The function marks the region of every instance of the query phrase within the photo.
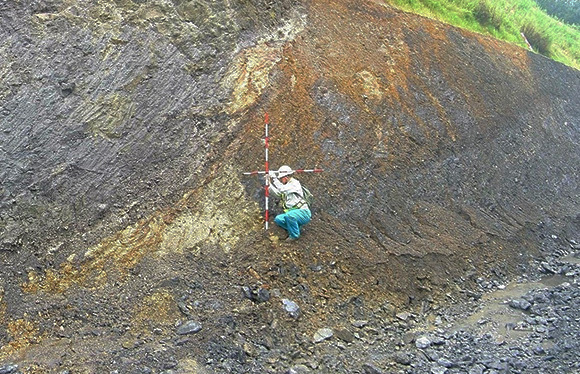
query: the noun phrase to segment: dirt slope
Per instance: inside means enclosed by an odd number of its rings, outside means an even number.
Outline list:
[[[332,372],[328,364],[340,357],[315,350],[309,338],[319,327],[346,327],[353,321],[405,311],[428,316],[453,302],[460,304],[475,296],[482,279],[497,284],[537,270],[538,262],[579,237],[580,72],[521,49],[384,6],[379,1],[231,2],[176,1],[162,2],[119,1],[106,3],[65,0],[0,3],[3,44],[0,48],[0,108],[2,172],[0,314],[0,363],[18,364],[22,372],[185,372],[281,372],[303,357],[316,357],[319,372]],[[287,245],[275,240],[283,233],[275,227],[265,234],[262,223],[263,181],[240,173],[263,168],[263,114],[270,114],[270,165],[325,169],[324,173],[299,175],[315,195],[314,218],[298,242]],[[347,372],[363,372],[359,362],[346,362]],[[300,314],[287,311],[296,303]]]

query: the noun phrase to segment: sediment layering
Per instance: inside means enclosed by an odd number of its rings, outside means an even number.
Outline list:
[[[0,1],[0,176],[0,372],[45,373],[268,373],[417,373],[572,372],[577,369],[578,297],[580,225],[579,171],[580,159],[580,72],[514,46],[397,10],[376,1],[109,1]],[[263,167],[263,114],[270,117],[270,166],[321,167],[325,172],[298,176],[314,192],[313,219],[298,242],[280,244],[278,227],[263,232],[263,180],[241,173]]]

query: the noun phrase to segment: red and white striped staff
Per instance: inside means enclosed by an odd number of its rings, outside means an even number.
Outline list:
[[[268,175],[269,173],[269,163],[268,159],[269,141],[268,126],[269,128],[269,118],[268,113],[265,113],[265,142],[264,140],[265,148],[265,174]],[[266,178],[265,187],[265,230],[268,230],[269,220],[269,178]]]
[[[265,171],[260,171],[244,172],[243,175],[251,175],[270,174],[268,157],[269,147],[269,117],[268,113],[265,113],[265,136],[264,140],[265,150]],[[266,178],[265,185],[265,229],[268,230],[269,226],[269,178]],[[306,173],[310,172],[314,173],[323,172],[323,169],[316,168],[314,169],[297,169],[291,171],[298,173]],[[273,173],[277,173],[276,171]]]

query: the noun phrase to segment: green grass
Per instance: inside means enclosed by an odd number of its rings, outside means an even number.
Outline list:
[[[528,49],[526,42],[521,33],[525,35],[528,41],[536,52],[580,70],[580,26],[565,24],[550,16],[536,4],[535,0],[383,0],[388,4],[410,12],[416,13],[483,34],[487,34],[499,39],[515,44]]]

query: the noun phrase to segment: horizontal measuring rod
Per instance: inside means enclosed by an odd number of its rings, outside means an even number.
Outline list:
[[[314,169],[300,169],[292,170],[292,172],[299,173],[315,173],[322,172],[325,170],[316,168]],[[268,172],[264,171],[254,171],[250,172],[243,172],[243,175],[255,175],[264,174],[268,173]],[[268,171],[270,172],[269,173],[276,174],[279,172],[275,171]]]

